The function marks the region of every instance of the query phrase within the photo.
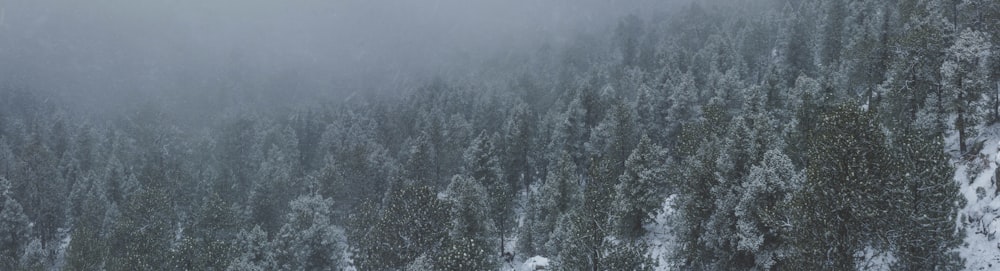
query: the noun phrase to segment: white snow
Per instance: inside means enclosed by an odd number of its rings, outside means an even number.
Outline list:
[[[863,259],[856,264],[856,270],[870,270],[885,271],[892,270],[891,265],[896,262],[896,258],[891,251],[885,251],[877,250],[871,247],[867,247],[862,251],[856,253],[855,258]]]
[[[966,270],[1000,270],[1000,240],[996,239],[996,234],[1000,228],[1000,197],[996,194],[997,188],[993,179],[997,170],[1000,157],[1000,126],[984,128],[982,134],[972,142],[985,141],[979,155],[969,160],[959,159],[954,161],[956,168],[955,181],[961,185],[960,192],[967,202],[957,218],[960,226],[966,230],[965,244],[957,250],[966,261]]]
[[[60,241],[57,248],[55,258],[54,266],[52,268],[55,270],[62,270],[66,263],[66,256],[72,237],[69,228],[58,228],[57,230]]]
[[[649,247],[648,256],[654,259],[658,264],[655,270],[672,270],[669,259],[671,253],[676,247],[672,222],[675,211],[673,204],[677,197],[676,195],[671,195],[663,201],[662,208],[656,217],[654,222],[644,225],[647,233],[643,238],[645,242]]]
[[[522,266],[520,270],[524,271],[547,270],[549,266],[549,259],[541,256],[535,256],[526,260]]]

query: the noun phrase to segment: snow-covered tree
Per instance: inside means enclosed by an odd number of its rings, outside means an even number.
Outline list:
[[[957,115],[953,127],[959,135],[959,142],[960,152],[964,154],[967,149],[966,140],[971,137],[972,128],[979,124],[988,114],[986,108],[986,101],[983,96],[986,90],[990,87],[988,67],[987,63],[991,53],[992,45],[983,32],[965,29],[956,39],[953,45],[947,49],[946,61],[941,65],[942,85],[944,91],[941,98],[945,100],[946,112]]]
[[[499,247],[496,229],[490,215],[490,208],[492,200],[484,186],[476,179],[461,175],[455,175],[446,191],[448,201],[451,207],[450,214],[451,219],[447,237],[441,245],[441,251],[434,259],[436,269],[443,270],[487,270],[495,268],[498,263],[497,259],[500,254],[496,248]]]
[[[954,168],[949,165],[949,156],[942,151],[944,148],[942,140],[936,135],[929,135],[910,130],[899,130],[893,138],[892,166],[896,168],[895,178],[901,179],[903,186],[894,188],[900,190],[895,205],[898,222],[895,226],[894,242],[896,247],[894,254],[897,259],[894,267],[902,270],[920,268],[943,270],[960,270],[964,268],[963,260],[954,249],[961,246],[964,231],[955,231],[959,209],[963,207],[964,199],[959,193],[959,185],[953,180]]]
[[[779,150],[772,149],[766,152],[761,162],[750,169],[747,179],[742,184],[741,197],[736,205],[735,213],[736,217],[736,231],[737,249],[751,255],[753,259],[753,267],[762,270],[773,270],[782,268],[780,263],[795,254],[790,245],[791,231],[790,216],[786,211],[791,205],[792,196],[799,188],[805,176],[795,169],[790,159]]]
[[[436,152],[427,135],[423,134],[416,139],[413,146],[409,148],[408,158],[403,168],[405,172],[405,177],[411,181],[426,185],[436,185],[438,182],[434,153]]]
[[[251,230],[243,230],[236,236],[237,255],[228,266],[225,270],[232,271],[243,270],[254,271],[273,270],[278,268],[275,261],[275,256],[271,244],[268,240],[268,234],[258,226],[254,226]]]
[[[643,235],[645,231],[643,225],[653,219],[661,208],[662,203],[665,192],[663,188],[667,183],[664,155],[665,151],[655,144],[646,136],[642,136],[638,144],[625,163],[624,173],[618,178],[618,183],[615,187],[614,205],[612,218],[615,222],[619,236],[633,239]]]
[[[529,184],[535,176],[532,171],[531,152],[533,145],[532,139],[534,135],[532,129],[532,113],[528,105],[522,102],[516,104],[509,117],[502,128],[503,134],[503,157],[502,162],[504,171],[503,175],[508,183],[512,188],[523,187],[527,191]]]
[[[287,215],[286,222],[275,237],[274,249],[276,266],[280,269],[291,270],[335,270],[343,268],[342,258],[343,250],[341,242],[343,232],[331,223],[330,212],[333,207],[333,200],[316,195],[301,196],[289,203],[290,211]]]
[[[171,206],[163,203],[170,201],[164,189],[152,188],[145,188],[137,195],[133,196],[122,209],[122,214],[111,233],[109,243],[110,251],[106,268],[113,270],[134,269],[148,269],[169,264],[169,254],[164,252],[169,250],[175,234],[175,214]]]
[[[841,105],[822,116],[808,153],[809,161],[803,186],[794,197],[792,210],[796,217],[792,223],[794,234],[794,247],[801,255],[793,259],[792,268],[817,269],[854,269],[857,259],[854,254],[867,246],[877,249],[884,249],[889,245],[878,237],[891,230],[893,215],[886,206],[892,206],[896,189],[900,183],[892,178],[892,169],[884,166],[891,163],[882,129],[871,111],[862,112],[854,105]]]
[[[581,200],[581,193],[578,182],[579,178],[576,168],[568,154],[563,153],[559,160],[552,164],[545,181],[538,189],[537,194],[531,197],[533,203],[528,207],[526,224],[520,231],[522,237],[517,240],[521,243],[519,251],[552,256],[559,252],[561,240],[552,235],[560,220]]]
[[[420,257],[428,258],[436,255],[443,239],[448,232],[450,219],[448,206],[446,201],[438,197],[437,193],[425,186],[402,186],[390,191],[383,204],[379,205],[371,201],[360,205],[358,209],[353,210],[348,220],[347,235],[355,268],[359,270],[372,270],[401,269]]]
[[[18,263],[22,254],[27,246],[31,235],[31,225],[20,204],[13,197],[10,182],[5,178],[0,177],[0,200],[2,200],[2,205],[0,205],[0,266],[4,269],[15,270],[19,268]]]

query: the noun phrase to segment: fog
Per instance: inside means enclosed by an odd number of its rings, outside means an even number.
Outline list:
[[[622,1],[600,0],[485,0],[481,1],[447,0],[425,1],[399,0],[374,1],[352,0],[339,1],[301,0],[279,1],[251,0],[90,0],[9,0],[0,2],[0,80],[7,85],[39,92],[48,92],[90,112],[113,113],[154,102],[173,110],[206,113],[212,108],[259,105],[258,100],[273,105],[294,105],[306,101],[339,101],[359,93],[392,93],[413,88],[428,77],[459,73],[479,66],[487,59],[529,52],[543,44],[558,45],[571,41],[574,35],[610,27],[624,14],[649,12],[665,6],[667,1],[641,0]]]

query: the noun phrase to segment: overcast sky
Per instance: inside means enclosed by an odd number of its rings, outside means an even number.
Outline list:
[[[59,94],[87,106],[106,107],[158,99],[177,104],[196,104],[205,100],[258,93],[280,91],[288,97],[325,93],[335,96],[364,89],[366,84],[385,86],[387,80],[431,75],[508,51],[530,50],[543,43],[557,44],[566,41],[578,31],[609,26],[624,14],[649,11],[663,6],[665,1],[647,0],[263,0],[2,0],[0,5],[0,78],[6,83]]]

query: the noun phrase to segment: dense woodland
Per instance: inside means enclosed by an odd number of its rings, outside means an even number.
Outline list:
[[[963,270],[965,260],[956,252],[966,234],[958,210],[966,204],[954,179],[954,161],[971,161],[982,147],[976,133],[1000,120],[1000,52],[1000,0],[776,1],[694,3],[650,16],[628,16],[604,30],[576,35],[566,46],[550,46],[491,62],[467,74],[438,76],[394,97],[355,98],[348,103],[266,110],[240,109],[205,117],[209,125],[184,125],[155,103],[108,120],[77,114],[36,91],[8,81],[0,89],[0,270],[510,270],[501,253],[512,252],[518,262],[537,254],[551,259],[553,270],[860,270],[872,255],[892,255],[892,270]],[[652,257],[649,232],[670,232],[673,242],[664,258]],[[653,220],[670,210],[666,223]]]

